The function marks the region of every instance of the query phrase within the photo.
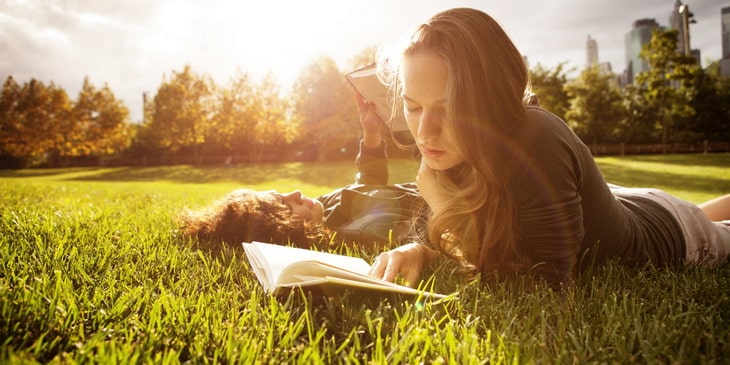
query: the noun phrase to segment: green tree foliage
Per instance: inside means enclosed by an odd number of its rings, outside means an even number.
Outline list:
[[[623,108],[626,113],[626,117],[621,123],[619,132],[621,141],[625,143],[647,143],[654,142],[660,138],[655,128],[656,113],[655,109],[645,100],[645,95],[637,85],[632,84],[625,87],[622,91],[622,98]]]
[[[376,62],[378,55],[378,49],[375,47],[367,47],[357,54],[352,57],[348,60],[349,69],[345,71],[345,73],[371,64]]]
[[[103,156],[118,153],[129,146],[131,135],[131,126],[129,120],[129,111],[114,95],[107,84],[98,91],[86,78],[76,101],[69,116],[60,127],[62,131],[60,138],[63,141],[56,146],[55,151],[61,158],[84,156]]]
[[[319,159],[328,159],[341,154],[342,149],[348,146],[355,146],[359,138],[360,130],[357,114],[353,114],[354,99],[351,89],[334,61],[327,57],[321,57],[304,67],[292,89],[292,98],[294,102],[294,111],[299,119],[300,126],[299,145]]]
[[[249,75],[237,69],[236,75],[229,82],[225,88],[220,88],[216,96],[217,100],[215,113],[212,119],[212,124],[215,129],[216,133],[212,135],[212,142],[228,152],[234,152],[242,150],[256,143],[255,130],[257,122],[257,111],[258,107],[255,96],[255,87]]]
[[[52,83],[48,87],[33,78],[21,87],[10,76],[3,85],[2,96],[0,103],[0,152],[22,161],[23,167],[44,162],[60,140],[61,132],[60,126],[67,120],[70,109],[70,105],[66,92]]]
[[[597,153],[597,143],[602,142],[615,142],[618,136],[618,128],[623,115],[621,94],[612,74],[602,74],[596,65],[585,69],[576,79],[567,83],[565,89],[570,99],[570,106],[565,115],[566,121],[577,134],[585,141],[594,144],[593,152]]]
[[[658,29],[653,32],[651,42],[644,47],[640,55],[648,62],[649,69],[638,74],[636,78],[637,88],[643,99],[654,112],[656,125],[661,134],[663,150],[666,153],[668,143],[672,141],[672,134],[679,119],[693,116],[695,111],[691,104],[695,92],[694,85],[695,75],[701,70],[692,57],[681,54],[676,51],[678,31],[674,30],[662,30]]]
[[[290,108],[289,102],[282,98],[280,89],[278,85],[274,80],[271,74],[268,74],[258,85],[255,90],[254,98],[255,102],[254,114],[255,126],[251,131],[253,136],[253,142],[249,144],[249,156],[254,162],[262,161],[265,155],[274,151],[275,147],[283,147],[291,141],[293,137],[295,129],[289,118]]]
[[[154,105],[149,126],[153,140],[160,146],[174,153],[184,149],[191,151],[197,163],[202,161],[206,141],[215,130],[210,122],[213,116],[213,98],[215,85],[210,77],[196,74],[191,70],[190,66],[186,66],[182,72],[173,72],[170,80],[164,80],[154,98]]]
[[[696,113],[693,117],[683,118],[677,128],[683,140],[695,141],[704,140],[715,140],[726,141],[730,140],[730,78],[724,78],[720,76],[718,61],[713,63],[705,71],[696,73],[695,86],[696,92],[690,104]]]
[[[539,62],[529,73],[530,81],[532,92],[538,96],[541,106],[563,119],[570,106],[569,96],[565,89],[567,81],[567,73],[573,70],[565,70],[566,61],[558,64],[556,68],[552,70],[544,68]]]
[[[195,74],[189,66],[166,77],[154,96],[144,93],[144,116],[142,125],[129,123],[129,112],[115,97],[107,85],[98,90],[86,78],[76,101],[70,101],[63,89],[33,80],[20,86],[11,76],[4,82],[0,102],[0,166],[26,166],[117,154],[123,150],[126,156],[148,161],[147,156],[162,157],[152,163],[179,163],[178,157],[191,158],[198,163],[224,161],[228,157],[243,157],[249,161],[289,160],[301,151],[306,159],[332,160],[353,157],[361,132],[352,90],[344,78],[343,73],[376,61],[376,48],[371,46],[353,57],[343,72],[330,57],[319,57],[303,68],[291,91],[283,93],[270,74],[258,83],[240,69],[225,87],[217,86],[208,75]],[[530,71],[531,86],[544,107],[565,120],[588,143],[636,143],[717,141],[730,139],[730,79],[720,78],[717,63],[703,70],[690,58],[676,52],[676,31],[656,32],[643,54],[652,69],[637,76],[637,83],[618,91],[610,77],[590,68],[569,83],[564,62],[551,70],[538,65]]]

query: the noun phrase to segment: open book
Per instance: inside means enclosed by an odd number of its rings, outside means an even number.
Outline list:
[[[326,293],[335,292],[340,292],[344,289],[355,290],[362,290],[417,295],[437,299],[447,297],[444,295],[431,293],[377,279],[367,275],[370,265],[361,258],[352,257],[298,248],[253,241],[249,243],[243,243],[246,255],[256,276],[267,293],[277,294],[284,290],[299,287],[321,290]]]
[[[402,111],[399,107],[396,114],[393,118],[392,123],[387,122],[391,119],[392,111],[392,96],[385,85],[381,83],[376,74],[376,64],[372,64],[351,72],[345,75],[346,78],[363,98],[369,102],[374,102],[376,106],[378,116],[391,127],[394,132],[408,132],[408,128]]]

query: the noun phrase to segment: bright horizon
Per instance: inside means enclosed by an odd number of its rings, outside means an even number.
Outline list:
[[[286,91],[303,66],[322,55],[333,58],[341,69],[347,66],[347,61],[368,47],[386,45],[395,41],[414,26],[440,10],[462,6],[478,8],[490,14],[503,26],[533,68],[538,63],[550,69],[565,61],[569,68],[580,70],[585,66],[585,42],[589,35],[598,42],[599,62],[610,62],[614,72],[619,73],[625,68],[624,37],[636,19],[653,17],[660,25],[667,26],[676,0],[618,1],[596,3],[579,0],[502,2],[498,1],[450,1],[445,5],[436,0],[368,1],[332,0],[246,2],[232,0],[207,2],[162,0],[151,3],[141,0],[111,2],[81,1],[71,4],[61,1],[52,1],[42,4],[10,0],[0,4],[0,49],[5,56],[0,62],[0,76],[3,82],[11,75],[21,84],[35,78],[45,83],[53,82],[66,90],[75,100],[86,75],[97,88],[107,83],[116,96],[128,106],[133,122],[141,119],[142,92],[155,93],[165,77],[189,64],[194,72],[209,75],[220,85],[226,85],[238,68],[258,79],[270,71]],[[722,0],[684,1],[698,20],[691,27],[691,46],[701,50],[703,64],[721,57],[720,9]]]

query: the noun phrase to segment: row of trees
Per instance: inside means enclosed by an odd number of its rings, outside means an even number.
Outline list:
[[[67,164],[73,159],[91,156],[108,156],[116,154],[128,147],[132,136],[128,109],[114,97],[113,92],[106,86],[98,90],[86,78],[76,100],[72,102],[65,91],[52,83],[47,85],[33,79],[21,86],[11,77],[8,77],[4,84],[0,98],[0,161],[5,165],[13,163],[25,166],[43,163],[50,156]]]
[[[530,71],[534,90],[545,107],[564,119],[585,142],[592,145],[612,143],[640,144],[660,143],[665,150],[672,143],[696,143],[709,140],[730,142],[730,79],[720,77],[719,64],[715,62],[703,70],[698,64],[697,60],[676,51],[677,30],[656,30],[649,44],[644,47],[641,55],[649,66],[648,70],[637,75],[635,83],[620,90],[616,75],[602,73],[597,66],[584,69],[574,80],[568,80],[562,63],[554,70],[546,70],[539,66]]]
[[[173,72],[170,78],[165,80],[153,98],[145,98],[145,121],[141,127],[135,148],[149,152],[158,150],[173,157],[192,158],[195,163],[204,163],[212,156],[233,156],[246,161],[289,160],[294,158],[315,159],[335,159],[341,156],[350,158],[357,147],[360,131],[353,95],[334,60],[323,56],[304,67],[289,93],[283,93],[270,75],[255,83],[247,73],[238,72],[224,87],[216,85],[208,76],[197,74],[187,67],[181,72]],[[375,51],[371,50],[354,61],[352,68],[373,60]]]
[[[0,166],[68,165],[103,161],[116,164],[237,162],[302,159],[317,160],[352,158],[357,149],[360,131],[352,93],[336,63],[328,57],[320,57],[304,68],[290,91],[284,93],[270,75],[256,82],[248,73],[239,71],[224,85],[217,85],[209,76],[196,73],[188,66],[165,77],[154,95],[144,94],[144,120],[140,123],[129,122],[129,112],[106,85],[98,90],[86,79],[76,100],[70,100],[65,91],[52,83],[48,86],[34,79],[20,86],[11,76],[4,82],[0,102]],[[610,143],[692,143],[708,139],[730,141],[730,80],[720,78],[717,62],[702,70],[693,59],[676,52],[677,32],[670,30],[656,32],[642,54],[650,66],[649,71],[637,75],[636,83],[620,90],[615,75],[601,73],[598,68],[588,68],[569,81],[564,63],[551,70],[538,65],[530,71],[533,90],[539,97],[542,105],[562,118],[589,144]],[[374,60],[375,49],[367,49],[351,60],[348,71]]]

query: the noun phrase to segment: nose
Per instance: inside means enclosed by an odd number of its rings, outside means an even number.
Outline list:
[[[297,190],[286,194],[287,200],[298,202],[302,200],[302,195],[301,191]]]
[[[423,140],[426,140],[437,137],[441,134],[441,121],[437,113],[423,111],[421,117],[418,129],[418,137]]]

